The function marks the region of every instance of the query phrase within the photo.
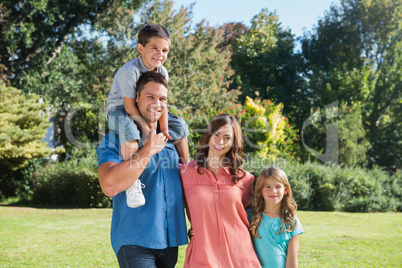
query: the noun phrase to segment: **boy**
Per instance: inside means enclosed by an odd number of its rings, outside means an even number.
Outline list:
[[[154,24],[155,25],[147,25],[141,29],[138,35],[138,40],[137,49],[141,56],[128,62],[119,69],[114,78],[113,84],[107,100],[107,112],[106,112],[109,128],[116,131],[119,135],[119,141],[121,154],[124,161],[129,160],[132,155],[139,150],[140,129],[143,139],[146,139],[150,130],[137,108],[135,101],[137,81],[142,74],[151,71],[157,72],[163,75],[167,81],[169,77],[167,71],[162,65],[166,61],[169,50],[170,42],[170,34],[163,26]],[[169,139],[175,140],[175,145],[179,155],[181,164],[189,162],[189,156],[187,138],[189,134],[188,128],[183,119],[174,115],[170,114],[166,110],[158,120],[160,131]],[[127,205],[133,208],[141,206],[145,204],[145,200],[141,188],[145,187],[139,179],[134,184],[126,190],[127,201]]]

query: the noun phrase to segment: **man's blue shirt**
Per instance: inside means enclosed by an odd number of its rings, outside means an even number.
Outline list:
[[[145,205],[137,208],[131,208],[127,206],[126,199],[126,192],[124,191],[113,197],[113,210],[111,232],[111,242],[116,255],[122,245],[136,245],[148,248],[157,249],[163,249],[167,247],[173,247],[187,244],[186,224],[184,214],[183,195],[178,164],[178,154],[173,144],[167,143],[165,148],[159,153],[153,156],[139,179],[146,187],[142,189],[146,201]],[[98,162],[98,166],[109,161],[119,163],[123,161],[119,155],[119,142],[118,135],[112,131],[107,134],[97,148]]]

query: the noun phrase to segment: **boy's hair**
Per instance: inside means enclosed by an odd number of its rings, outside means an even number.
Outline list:
[[[295,223],[294,219],[297,209],[297,205],[293,198],[293,196],[288,179],[284,171],[279,168],[275,166],[270,166],[261,171],[257,179],[255,187],[253,203],[253,217],[252,221],[250,225],[250,230],[252,237],[257,238],[261,238],[258,234],[258,229],[260,225],[263,218],[262,214],[264,210],[265,206],[265,200],[262,195],[262,191],[265,186],[268,179],[273,179],[277,181],[282,184],[287,192],[283,197],[281,201],[280,215],[281,221],[281,228],[277,234],[284,232],[292,232],[295,227]]]
[[[144,46],[148,43],[150,38],[157,37],[167,40],[170,44],[170,35],[168,31],[162,26],[158,24],[146,24],[140,31],[138,35],[138,43]]]
[[[149,71],[140,76],[140,77],[137,83],[137,87],[136,90],[139,97],[140,95],[142,90],[144,89],[145,85],[151,82],[157,83],[162,85],[168,89],[168,83],[163,75],[159,73],[151,71]]]
[[[243,138],[241,128],[237,120],[233,116],[226,114],[220,114],[215,117],[209,124],[206,131],[200,139],[199,142],[199,146],[196,151],[194,155],[194,159],[198,165],[197,171],[200,175],[202,172],[202,168],[207,168],[207,160],[209,149],[209,143],[211,136],[215,134],[220,128],[228,124],[232,127],[233,131],[233,143],[229,151],[224,156],[228,163],[227,164],[230,172],[233,176],[232,182],[235,184],[244,177],[246,173],[241,167],[243,163]]]

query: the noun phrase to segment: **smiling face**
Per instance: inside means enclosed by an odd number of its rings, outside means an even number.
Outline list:
[[[166,110],[168,89],[164,85],[154,82],[148,82],[137,96],[136,100],[139,111],[143,117],[150,127],[156,127],[157,122],[164,111]]]
[[[169,50],[169,46],[170,44],[168,40],[158,37],[151,37],[144,47],[141,43],[137,44],[137,49],[141,55],[141,58],[146,68],[151,71],[160,66],[166,61]]]
[[[233,144],[234,136],[233,129],[231,125],[230,124],[226,124],[213,133],[212,134],[209,141],[209,146],[208,157],[217,157],[220,159],[230,150]]]
[[[264,188],[263,186],[262,191],[262,195],[265,201],[265,207],[270,206],[275,206],[279,204],[279,206],[284,196],[288,191],[286,187],[281,183],[275,179],[271,178],[269,178],[265,180]]]

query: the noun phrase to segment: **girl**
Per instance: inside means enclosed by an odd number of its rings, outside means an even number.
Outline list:
[[[250,229],[253,240],[254,247],[262,267],[298,267],[297,258],[300,234],[303,233],[302,225],[296,215],[297,204],[293,199],[292,192],[285,172],[274,165],[263,170],[258,177],[255,188],[255,197],[253,203],[253,218],[251,222]]]
[[[251,204],[254,178],[251,174],[240,168],[243,162],[243,140],[240,125],[233,116],[222,114],[214,118],[208,126],[207,130],[201,138],[193,161],[180,167],[184,193],[187,205],[186,211],[193,230],[189,236],[193,235],[187,248],[184,267],[198,268],[196,267],[253,268],[261,267],[253,247],[249,231],[249,225],[245,208]]]

